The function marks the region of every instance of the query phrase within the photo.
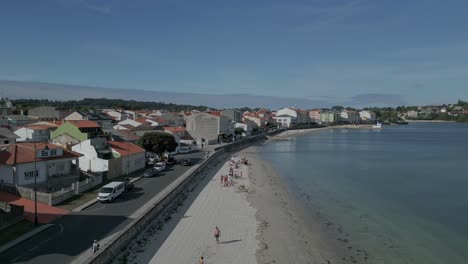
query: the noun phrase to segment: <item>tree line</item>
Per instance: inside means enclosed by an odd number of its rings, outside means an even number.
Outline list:
[[[85,98],[81,100],[72,100],[62,101],[43,99],[20,99],[12,100],[12,102],[18,111],[22,110],[26,111],[32,108],[43,106],[49,106],[80,111],[85,111],[93,108],[96,109],[122,108],[128,110],[141,110],[145,109],[152,110],[164,110],[174,112],[193,110],[204,111],[209,108],[206,106],[199,106],[178,104],[158,102],[141,101],[117,99],[97,98]]]

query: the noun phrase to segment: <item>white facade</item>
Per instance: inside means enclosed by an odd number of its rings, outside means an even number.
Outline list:
[[[287,128],[291,127],[293,125],[297,124],[297,118],[292,116],[286,115],[279,115],[281,116],[276,116],[272,118],[278,123],[280,127]]]
[[[219,134],[222,133],[228,135],[233,134],[233,130],[234,126],[230,119],[224,116],[219,116],[208,113],[199,113],[192,115],[188,116],[186,121],[187,123],[186,127],[187,131],[196,141],[200,143],[202,138],[204,138],[208,144],[213,144],[217,142]]]
[[[235,123],[235,128],[243,128],[243,129],[245,132],[243,136],[248,135],[250,135],[252,133],[253,127],[251,124],[241,123]]]
[[[146,156],[145,152],[140,152],[142,153],[133,154],[131,155],[121,156],[122,160],[122,173],[124,174],[128,174],[142,169],[145,168],[145,162]],[[118,152],[114,150],[112,151],[118,154]]]
[[[376,120],[376,116],[375,113],[372,112],[367,110],[364,110],[359,112],[360,119],[363,121],[374,121]]]
[[[309,117],[308,113],[306,113],[298,109],[288,108],[284,108],[282,109],[281,109],[276,112],[276,116],[287,116],[294,117],[296,120],[297,124],[304,124],[309,123]],[[292,117],[289,123],[289,124],[293,123]],[[277,120],[277,118],[274,119]]]
[[[263,123],[261,118],[257,116],[248,115],[244,115],[244,121],[247,120],[251,121],[251,122],[255,123],[256,126],[261,127],[263,126]]]
[[[49,130],[44,129],[38,130],[31,129],[31,128],[24,127],[19,129],[14,132],[18,137],[17,142],[48,142],[50,138],[50,134]]]
[[[101,172],[108,171],[109,165],[108,160],[98,158],[98,155],[95,149],[91,144],[91,139],[87,140],[72,146],[72,150],[78,153],[83,154],[83,156],[79,158],[79,166],[82,171]]]

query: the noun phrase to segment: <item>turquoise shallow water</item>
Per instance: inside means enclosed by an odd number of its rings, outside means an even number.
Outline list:
[[[313,214],[320,212],[350,235],[351,243],[367,249],[374,259],[368,263],[468,263],[468,124],[448,123],[417,123],[404,126],[386,126],[382,131],[349,129],[338,129],[319,131],[297,137],[292,141],[275,141],[265,144],[261,150],[262,157],[272,162],[304,207],[306,212]]]

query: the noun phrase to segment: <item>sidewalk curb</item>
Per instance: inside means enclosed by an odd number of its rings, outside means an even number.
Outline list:
[[[42,232],[48,229],[53,226],[55,225],[53,224],[46,224],[44,225],[39,227],[27,233],[22,235],[14,240],[9,242],[6,244],[0,247],[0,254],[1,254],[13,247],[25,241],[41,232]]]
[[[97,199],[95,197],[87,202],[73,209],[72,212],[80,212],[85,209],[96,203],[97,203]],[[139,176],[141,177],[136,177],[130,180],[131,183],[133,183],[141,179],[143,177]]]

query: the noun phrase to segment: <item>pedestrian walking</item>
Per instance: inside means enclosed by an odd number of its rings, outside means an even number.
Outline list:
[[[204,264],[204,260],[203,256],[201,256],[198,262],[198,264]]]
[[[224,175],[221,175],[221,186],[223,183],[224,179]]]
[[[215,238],[217,243],[219,243],[219,238],[221,233],[219,228],[216,226],[215,230],[214,235]]]
[[[93,253],[96,253],[99,249],[99,242],[98,244],[97,240],[94,240],[92,245],[92,249]]]

